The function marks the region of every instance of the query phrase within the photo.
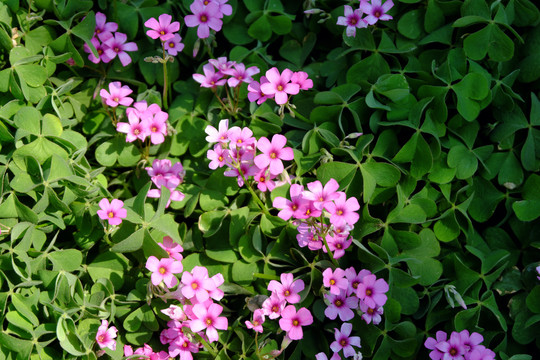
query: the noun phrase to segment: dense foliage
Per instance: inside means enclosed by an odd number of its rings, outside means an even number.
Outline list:
[[[540,285],[536,268],[540,263],[540,61],[540,12],[533,0],[396,0],[386,21],[344,27],[360,2],[333,1],[229,0],[233,14],[212,4],[204,17],[215,18],[210,28],[199,25],[193,0],[4,0],[0,5],[0,310],[0,359],[95,359],[105,348],[104,358],[123,359],[127,343],[135,349],[148,344],[157,352],[167,349],[159,335],[179,313],[168,305],[177,304],[168,291],[180,282],[197,290],[193,278],[205,280],[207,294],[181,293],[191,301],[192,332],[206,329],[206,336],[192,335],[205,346],[193,345],[194,358],[238,359],[257,358],[314,359],[316,354],[340,351],[349,358],[361,350],[364,359],[427,359],[432,351],[447,351],[437,343],[456,344],[464,329],[503,360],[530,360],[540,350]],[[331,226],[350,226],[350,242],[310,247],[301,237],[305,232],[288,201],[307,195],[297,186],[318,182],[320,186],[336,181],[343,195],[310,210],[328,212],[319,226],[323,238]],[[270,170],[255,180],[229,174],[209,140],[226,118],[230,127],[248,128],[258,144],[250,149],[254,163]],[[254,87],[232,81],[214,86],[214,67],[220,57],[245,64],[246,75],[261,82]],[[285,287],[294,293],[280,320],[265,320],[259,309],[269,293]],[[275,98],[262,101],[259,89],[271,89],[260,78],[290,78],[294,73],[299,84],[309,76],[314,87],[274,88]],[[362,286],[332,288],[340,279],[335,274],[349,268],[365,271]],[[355,295],[355,316],[327,308],[341,291]],[[113,37],[94,34],[102,15],[118,26]],[[133,101],[156,105],[129,111]],[[274,185],[261,178],[280,175],[282,166],[285,171]],[[166,168],[169,175],[158,180],[156,167]],[[385,297],[382,316],[376,309],[383,303],[371,293]],[[262,335],[253,331],[264,320]],[[349,208],[348,220],[337,219]],[[210,298],[219,303],[200,305]]]

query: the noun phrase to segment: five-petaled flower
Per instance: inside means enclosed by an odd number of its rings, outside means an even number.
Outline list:
[[[103,198],[99,203],[100,208],[97,212],[98,216],[103,220],[107,220],[110,225],[119,225],[122,221],[122,219],[127,217],[127,210],[122,206],[124,205],[123,201],[117,199],[113,199],[110,203],[107,198]]]

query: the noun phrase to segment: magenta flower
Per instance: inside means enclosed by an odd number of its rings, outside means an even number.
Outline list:
[[[366,21],[361,18],[363,13],[359,8],[353,11],[351,6],[345,4],[344,16],[339,16],[337,21],[337,25],[346,26],[346,35],[349,37],[355,37],[357,28],[364,28],[368,25]]]
[[[181,335],[174,340],[169,346],[169,356],[172,357],[180,356],[180,360],[193,360],[192,353],[197,353],[199,350],[199,345],[196,343],[192,343],[188,337]]]
[[[287,332],[287,336],[292,340],[299,340],[303,338],[302,326],[307,326],[313,324],[313,318],[310,311],[304,307],[300,308],[297,313],[294,305],[288,305],[281,313],[282,318],[279,321],[279,325],[282,330]]]
[[[253,320],[251,322],[247,320],[246,319],[245,324],[248,329],[252,329],[257,332],[262,333],[263,333],[263,329],[262,325],[265,321],[265,317],[264,312],[262,309],[256,309],[254,312],[253,316]]]
[[[135,42],[130,42],[126,43],[127,39],[127,35],[122,33],[117,32],[103,43],[108,47],[105,51],[103,55],[103,61],[106,63],[113,60],[117,55],[124,67],[131,63],[131,57],[127,53],[128,50],[130,52],[139,50]]]
[[[482,343],[484,339],[482,335],[476,332],[471,333],[470,335],[468,330],[464,330],[459,333],[460,335],[462,344],[467,348],[465,349],[469,352],[473,350]]]
[[[362,283],[358,285],[357,294],[358,298],[364,302],[365,302],[368,307],[373,308],[377,307],[382,306],[386,303],[387,297],[385,293],[389,290],[389,286],[384,279],[377,279],[375,275],[367,275],[362,278]]]
[[[168,54],[172,56],[175,56],[184,49],[184,44],[181,42],[182,38],[179,34],[174,34],[174,37],[170,39],[165,42],[164,47]]]
[[[347,199],[345,193],[339,192],[339,197],[332,202],[327,202],[324,206],[327,211],[331,214],[330,221],[333,225],[338,226],[343,225],[341,224],[346,223],[350,225],[354,225],[359,219],[359,214],[355,212],[360,208],[359,204],[356,198],[354,197]]]
[[[175,22],[171,23],[172,16],[167,14],[161,14],[159,17],[159,22],[154,18],[150,18],[143,24],[150,29],[146,33],[150,38],[155,39],[160,38],[161,42],[165,42],[170,39],[171,39],[175,36],[175,32],[179,31],[180,27],[180,22]]]
[[[216,31],[220,31],[223,23],[221,19],[222,15],[219,9],[219,5],[212,2],[205,6],[203,2],[199,0],[195,0],[190,6],[190,9],[193,15],[188,15],[184,18],[186,26],[191,27],[198,26],[197,31],[197,35],[200,39],[209,37],[209,30],[212,29]]]
[[[138,117],[140,118],[142,117],[147,118],[158,113],[162,109],[158,106],[160,105],[154,104],[148,105],[146,101],[144,99],[143,101],[135,102],[133,105],[133,107],[129,107],[126,109],[126,113],[128,116],[132,113]]]
[[[109,200],[107,198],[103,198],[99,203],[100,208],[97,212],[98,216],[103,220],[107,220],[110,225],[119,225],[122,221],[122,219],[127,217],[127,210],[122,206],[124,205],[123,201],[117,199],[113,199],[109,204]]]
[[[218,71],[222,76],[226,71],[231,70],[232,70],[234,66],[237,63],[234,61],[228,61],[226,57],[219,57],[216,59],[208,59],[209,63],[213,65]]]
[[[340,330],[335,327],[335,341],[331,343],[330,347],[332,351],[336,353],[343,349],[343,353],[346,358],[354,356],[356,352],[353,348],[353,346],[360,348],[360,338],[357,336],[350,336],[352,329],[352,324],[348,323],[343,323]]]
[[[163,281],[168,288],[172,288],[178,283],[178,279],[173,275],[183,272],[183,266],[181,262],[170,258],[167,258],[159,260],[154,256],[150,256],[147,260],[146,264],[146,268],[152,272],[151,278],[152,284],[157,286]]]
[[[362,319],[369,325],[372,321],[374,325],[376,325],[380,323],[382,319],[381,315],[383,314],[383,307],[372,308],[368,307],[365,303],[361,301],[360,304],[360,309],[363,313],[362,315]]]
[[[286,301],[284,298],[280,298],[277,294],[273,293],[270,297],[263,302],[262,307],[264,314],[271,319],[275,319],[281,316],[281,314],[286,305]]]
[[[303,290],[304,290],[305,286],[304,282],[300,279],[294,281],[293,274],[289,273],[284,273],[280,275],[281,283],[275,280],[271,280],[268,286],[268,290],[275,294],[279,297],[284,299],[291,304],[294,304],[300,302],[300,296],[298,293]]]
[[[106,15],[100,12],[96,12],[95,17],[96,24],[95,31],[95,35],[102,41],[103,41],[110,37],[105,34],[115,32],[118,30],[118,24],[114,22],[106,22]]]
[[[294,72],[291,78],[291,82],[299,85],[300,90],[308,90],[313,87],[313,81],[310,79],[308,79],[308,75],[306,72],[300,71],[298,72]]]
[[[354,313],[351,309],[356,309],[358,306],[358,299],[356,296],[348,297],[347,298],[346,291],[342,290],[339,295],[325,294],[324,296],[330,303],[324,312],[326,317],[334,321],[338,315],[341,321],[349,321],[354,317]]]
[[[345,277],[345,272],[343,269],[337,268],[333,272],[331,268],[328,268],[322,273],[323,277],[323,283],[324,287],[330,288],[330,293],[334,295],[340,295],[341,290],[347,290],[348,286],[348,282]]]
[[[459,333],[453,332],[451,335],[449,340],[440,342],[435,345],[436,349],[442,353],[442,360],[463,360],[465,354],[467,350],[461,341],[461,337]]]
[[[203,67],[203,71],[205,75],[200,74],[196,73],[192,75],[194,79],[201,84],[201,87],[214,88],[218,86],[223,86],[227,80],[222,78],[222,75],[218,72],[216,74],[214,67],[210,64],[205,64]]]
[[[248,86],[248,100],[251,102],[257,101],[258,106],[259,105],[266,101],[268,98],[272,98],[274,96],[268,96],[261,91],[260,85],[261,85],[268,82],[267,78],[265,76],[261,76],[260,81],[260,83],[256,81],[252,81]]]
[[[441,360],[443,356],[443,353],[436,348],[439,343],[446,342],[447,338],[447,333],[443,331],[437,331],[436,334],[436,338],[430,338],[432,337],[427,338],[424,344],[424,346],[428,349],[432,350],[429,355],[432,360]]]
[[[363,19],[367,24],[372,25],[376,23],[379,20],[386,21],[394,18],[390,15],[386,14],[394,5],[392,0],[386,0],[384,4],[381,5],[381,0],[371,0],[371,4],[368,0],[361,0],[359,8],[363,13],[368,15]]]
[[[142,122],[140,120],[132,111],[128,116],[128,123],[122,122],[117,122],[117,131],[122,133],[126,133],[126,142],[132,142],[138,139],[144,141],[149,134],[147,126]]]
[[[96,341],[101,349],[108,348],[112,350],[116,350],[116,341],[113,339],[117,337],[117,331],[116,327],[112,326],[113,327],[108,328],[108,321],[103,319],[101,325],[98,329],[96,336]]]
[[[340,195],[336,192],[339,188],[339,185],[335,179],[331,178],[323,187],[321,182],[317,180],[318,181],[311,182],[307,184],[309,191],[305,191],[303,194],[304,198],[313,201],[316,209],[322,210],[324,205],[327,203],[337,199]]]
[[[481,345],[480,345],[475,348],[475,349],[468,353],[466,359],[469,360],[495,360],[496,355],[492,350],[488,349]]]
[[[352,237],[346,236],[340,236],[338,235],[332,236],[328,234],[326,237],[329,249],[333,252],[333,257],[336,259],[340,258],[345,255],[345,250],[351,246],[352,242]],[[322,249],[326,252],[326,248]]]
[[[260,72],[259,68],[255,66],[252,66],[246,69],[244,64],[240,63],[234,65],[234,68],[223,71],[223,74],[231,76],[228,80],[228,85],[231,87],[235,87],[242,83],[246,83],[248,84],[253,81],[252,76]]]
[[[208,308],[202,304],[194,304],[192,310],[197,318],[190,321],[190,327],[192,331],[197,332],[206,329],[206,334],[210,342],[218,341],[219,337],[216,329],[222,330],[226,330],[228,326],[228,321],[226,317],[219,317],[223,310],[223,306],[213,303]]]
[[[182,294],[188,299],[196,298],[198,302],[203,302],[209,299],[209,291],[212,291],[217,287],[212,279],[208,277],[208,271],[205,267],[199,266],[195,266],[191,272],[185,271],[182,275],[181,281],[183,284],[182,290]]]
[[[273,67],[267,71],[265,75],[269,82],[261,85],[260,86],[261,91],[265,94],[274,96],[275,100],[278,105],[282,105],[288,102],[288,95],[293,95],[298,94],[299,90],[299,85],[296,83],[292,83],[291,80],[293,73],[290,69],[286,69],[280,74],[277,68]]]
[[[311,217],[308,215],[306,215],[308,201],[304,199],[303,194],[304,189],[302,185],[297,184],[293,184],[290,188],[290,194],[291,200],[281,197],[276,197],[273,202],[274,207],[281,210],[277,215],[284,220],[288,220],[292,217],[299,219],[305,219]]]
[[[152,167],[146,167],[145,169],[154,182],[155,182],[158,176],[161,176],[167,178],[173,178],[177,179],[178,184],[182,182],[185,175],[185,171],[181,163],[177,161],[173,166],[169,159],[154,159],[152,163]]]
[[[321,352],[321,353],[316,354],[315,357],[316,360],[328,360],[328,359],[327,355]],[[333,353],[332,358],[331,356],[330,360],[341,360],[341,358],[338,353]]]
[[[115,107],[119,105],[127,106],[132,105],[133,99],[127,96],[133,92],[127,85],[122,85],[119,81],[109,83],[109,93],[107,90],[103,89],[100,90],[100,95],[105,101],[108,106]]]
[[[258,168],[262,169],[269,166],[270,174],[277,175],[283,172],[284,168],[283,164],[281,160],[293,160],[294,156],[293,150],[289,147],[285,147],[287,141],[286,137],[280,134],[275,134],[272,138],[271,142],[265,137],[260,138],[257,143],[257,147],[262,153],[255,157],[254,161]]]
[[[241,148],[254,145],[256,141],[255,137],[253,137],[253,132],[247,127],[242,128],[235,126],[228,130],[228,137],[230,141],[229,146],[232,147],[236,147]]]
[[[218,4],[219,8],[219,11],[224,15],[228,16],[232,14],[232,6],[229,4],[227,4],[228,0],[212,0],[213,2]]]
[[[264,192],[268,191],[272,191],[276,186],[275,182],[272,179],[276,177],[276,176],[269,173],[268,168],[265,168],[260,170],[255,174],[254,175],[254,179],[257,183],[257,187],[260,191]]]
[[[102,57],[105,51],[108,47],[100,42],[97,38],[93,37],[91,40],[91,42],[97,50],[98,55],[97,58],[86,43],[83,46],[85,52],[89,53],[88,58],[90,61],[96,64],[102,61]],[[112,33],[104,33],[103,36],[106,37],[112,37]]]
[[[151,117],[147,118],[147,125],[151,142],[155,145],[163,143],[167,134],[167,125],[168,113],[160,111]]]
[[[351,295],[352,293],[356,294],[358,286],[361,283],[364,276],[373,274],[368,270],[364,269],[363,269],[357,274],[354,268],[355,267],[351,267],[345,270],[345,276],[348,282],[348,284],[347,295]]]
[[[209,168],[214,170],[219,167],[223,167],[227,162],[229,159],[228,150],[224,149],[218,144],[219,145],[215,145],[214,149],[209,149],[207,152],[207,158],[212,161],[209,164]]]

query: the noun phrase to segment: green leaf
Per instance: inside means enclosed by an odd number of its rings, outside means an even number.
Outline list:
[[[29,86],[36,87],[43,85],[47,79],[48,75],[46,69],[39,65],[33,64],[25,64],[21,65],[18,65],[14,68],[19,77],[29,85]]]
[[[411,10],[401,16],[398,22],[397,26],[399,33],[410,39],[417,39],[421,35],[423,26],[423,18],[422,14],[420,10]]]
[[[258,272],[258,267],[256,263],[248,263],[242,260],[239,260],[234,263],[232,267],[232,279],[237,283],[246,285],[251,283],[254,279],[254,273]]]
[[[270,21],[268,20],[268,16],[264,15],[259,17],[259,18],[249,26],[247,33],[253,38],[264,42],[269,40],[272,34],[271,25]]]
[[[452,147],[449,152],[447,162],[449,167],[456,168],[456,177],[459,179],[466,179],[471,177],[476,171],[478,167],[478,160],[472,151],[471,151],[461,144],[459,144]]]
[[[537,219],[540,215],[540,201],[532,200],[523,200],[521,201],[517,201],[512,204],[512,208],[518,218],[522,221],[531,221]]]
[[[53,264],[53,270],[57,271],[62,270],[68,272],[72,272],[76,270],[81,266],[83,257],[81,251],[74,249],[63,249],[54,251],[48,254],[48,258],[50,259]]]
[[[510,38],[496,25],[491,23],[482,29],[466,37],[463,44],[467,56],[473,60],[480,61],[488,54],[490,59],[499,62],[509,61],[514,56],[514,44]]]
[[[125,271],[127,270],[129,263],[127,259],[121,254],[110,252],[106,252],[99,255],[88,265],[87,269],[88,273],[94,282],[96,282],[100,279],[104,278],[110,280],[117,291],[123,285],[124,281]]]
[[[333,178],[339,183],[341,188],[346,187],[352,180],[357,170],[357,165],[352,164],[334,161],[336,162],[328,162],[320,166],[317,170],[317,176],[322,184],[326,184],[329,180]]]
[[[204,237],[209,237],[213,235],[220,229],[224,219],[228,212],[224,210],[216,210],[218,211],[207,212],[203,213],[199,218],[199,222],[198,226],[201,231],[204,235]]]
[[[117,252],[119,253],[132,252],[140,249],[143,245],[144,238],[145,234],[145,229],[141,228],[135,232],[125,239],[117,243],[112,246],[111,251]]]

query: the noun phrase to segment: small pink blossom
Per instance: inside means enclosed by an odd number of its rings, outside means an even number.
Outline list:
[[[351,320],[354,316],[354,312],[352,310],[358,308],[358,298],[355,296],[348,297],[345,290],[342,290],[339,295],[327,294],[324,296],[330,303],[324,312],[326,317],[332,320],[336,319],[338,315],[341,321],[347,321]]]
[[[123,219],[127,217],[127,210],[122,206],[124,205],[123,201],[117,199],[113,199],[110,203],[107,198],[103,198],[99,203],[100,208],[97,212],[98,216],[103,220],[107,220],[110,225],[119,225]]]
[[[155,39],[160,38],[161,42],[165,42],[170,39],[171,39],[175,36],[175,32],[179,31],[180,27],[180,22],[171,22],[173,16],[166,14],[162,14],[158,17],[159,21],[154,18],[151,18],[144,23],[145,26],[151,29],[146,32],[146,33],[150,38]]]
[[[199,266],[195,266],[191,272],[185,271],[182,275],[181,281],[183,284],[182,290],[182,294],[188,299],[196,298],[198,302],[203,302],[209,299],[209,292],[214,290],[216,287],[215,283],[212,279],[208,277],[208,271],[205,267]]]
[[[178,283],[178,279],[173,275],[183,272],[183,266],[181,262],[170,258],[167,258],[159,260],[154,256],[150,256],[147,260],[146,264],[146,268],[152,272],[151,278],[152,284],[157,286],[163,281],[168,288],[172,288]]]
[[[345,271],[337,267],[333,272],[331,268],[327,268],[323,273],[323,283],[324,287],[330,288],[330,293],[334,295],[339,295],[341,292],[341,290],[347,290],[348,286],[348,282],[345,277]]]
[[[356,211],[360,208],[359,204],[356,198],[352,197],[346,200],[346,194],[340,191],[339,197],[332,202],[327,202],[324,206],[327,211],[331,214],[330,221],[334,226],[341,226],[344,222],[352,226],[358,221],[359,215]]]
[[[253,136],[253,132],[247,127],[242,128],[235,126],[228,130],[229,146],[232,147],[237,147],[241,148],[249,146],[254,146],[257,140]]]
[[[96,49],[98,56],[96,57],[90,48],[86,43],[83,46],[84,51],[89,54],[88,58],[91,62],[96,64],[103,60],[103,56],[105,51],[108,47],[107,45],[101,43],[99,39],[95,37],[91,38],[91,40],[92,45],[96,48]],[[101,35],[105,40],[110,37],[112,37],[112,33],[105,33]]]
[[[355,37],[357,28],[364,28],[368,25],[366,21],[361,18],[363,13],[360,9],[356,9],[353,11],[352,7],[348,5],[345,5],[344,16],[339,16],[337,20],[337,25],[346,26],[346,35],[349,37]]]
[[[161,310],[162,313],[168,316],[173,320],[181,321],[185,321],[187,318],[184,312],[180,306],[174,305],[170,305],[168,308]]]
[[[352,237],[346,236],[340,236],[338,235],[332,236],[328,234],[326,237],[329,249],[333,252],[333,258],[338,259],[345,255],[345,250],[351,246],[352,242]],[[326,248],[322,249],[326,252]]]
[[[149,134],[148,128],[145,123],[140,121],[140,118],[136,116],[133,112],[128,114],[128,123],[122,122],[117,122],[117,131],[126,134],[126,142],[132,142],[138,139],[144,141]]]
[[[262,307],[264,314],[271,319],[275,319],[281,316],[281,313],[285,307],[286,303],[286,299],[280,298],[277,294],[273,293],[270,297],[263,302]]]
[[[280,134],[274,134],[271,142],[265,137],[261,137],[257,142],[257,147],[262,153],[255,157],[254,161],[258,168],[262,169],[269,166],[270,174],[277,175],[283,172],[284,168],[282,160],[293,160],[294,156],[292,148],[285,146],[287,142],[287,138]]]
[[[291,82],[299,85],[300,90],[308,90],[312,88],[313,86],[313,81],[307,77],[309,76],[306,72],[300,71],[298,72],[294,72],[291,78]]]
[[[210,33],[209,30],[212,29],[216,31],[220,31],[223,23],[221,19],[222,15],[219,8],[219,5],[213,2],[209,3],[206,6],[201,0],[196,0],[190,5],[190,9],[193,15],[188,15],[184,18],[186,26],[191,27],[197,27],[197,36],[200,38],[208,38]]]
[[[294,304],[300,302],[300,296],[298,293],[303,290],[304,290],[305,286],[304,282],[300,279],[294,281],[293,274],[289,273],[284,273],[280,275],[281,283],[275,280],[271,280],[268,286],[268,290],[280,297],[284,299],[291,304]]]
[[[218,143],[217,145],[215,145],[214,149],[209,149],[207,152],[207,158],[212,161],[209,164],[209,168],[213,170],[214,170],[219,167],[224,167],[222,166],[226,165],[229,160],[229,153],[227,149],[223,149]]]
[[[382,306],[386,303],[387,297],[385,293],[389,290],[389,286],[384,279],[377,279],[375,275],[367,275],[363,277],[362,282],[358,286],[356,295],[360,298],[359,299],[366,303],[367,306],[371,308]]]
[[[117,331],[116,327],[112,326],[113,327],[108,328],[109,325],[107,320],[102,320],[101,325],[98,329],[96,336],[96,341],[101,349],[105,348],[109,348],[111,350],[116,350],[116,340],[113,339],[117,337]]]
[[[133,103],[133,99],[127,96],[134,92],[126,85],[122,85],[119,81],[109,83],[109,91],[102,89],[100,91],[100,95],[105,101],[108,106],[115,107],[119,105],[128,106]]]
[[[249,83],[248,88],[248,99],[251,103],[256,101],[258,105],[262,104],[264,102],[268,99],[273,97],[262,92],[261,87],[262,84],[268,83],[268,81],[266,77],[265,76],[261,76],[260,81],[260,83],[256,81],[253,81]]]
[[[313,318],[311,313],[307,308],[303,307],[296,311],[294,305],[288,305],[281,313],[282,318],[279,321],[279,325],[282,330],[287,332],[287,336],[292,340],[299,340],[303,338],[302,326],[307,326],[313,324]]]
[[[372,322],[375,326],[376,325],[380,323],[382,319],[381,315],[383,314],[383,307],[372,308],[368,307],[365,303],[361,301],[360,304],[360,310],[364,313],[362,314],[362,318],[368,325]]]
[[[248,329],[252,329],[257,332],[262,333],[263,333],[263,329],[262,325],[265,321],[265,317],[264,312],[262,309],[257,309],[256,311],[255,309],[253,316],[253,320],[251,321],[245,320],[245,324]]]
[[[318,181],[311,182],[307,184],[309,191],[304,191],[303,194],[304,198],[313,201],[316,209],[322,210],[325,204],[332,201],[337,199],[340,195],[336,192],[339,188],[339,185],[335,179],[331,178],[323,187],[321,182],[317,180]]]
[[[172,56],[175,56],[184,49],[184,44],[180,41],[182,41],[182,37],[178,34],[174,34],[174,37],[164,42],[164,47],[168,54]]]
[[[371,0],[371,4],[369,0],[361,0],[359,8],[362,12],[369,15],[363,19],[366,22],[370,25],[374,24],[379,20],[385,21],[393,19],[393,16],[386,14],[394,5],[392,0],[386,0],[384,4],[381,5],[381,0]]]
[[[108,48],[105,50],[102,58],[105,63],[109,62],[117,56],[120,60],[123,66],[126,66],[130,64],[132,60],[131,57],[126,53],[139,50],[135,42],[127,42],[127,35],[122,33],[116,32],[113,36],[103,42]]]
[[[340,330],[335,327],[335,341],[331,343],[330,348],[336,353],[342,350],[344,355],[346,358],[354,356],[356,352],[353,348],[353,346],[360,348],[360,338],[357,336],[350,336],[352,329],[352,324],[348,323],[343,323]]]
[[[231,87],[235,87],[242,83],[246,83],[248,84],[253,81],[252,76],[260,72],[259,68],[252,66],[246,69],[244,64],[240,63],[239,64],[235,64],[233,69],[229,69],[222,72],[225,74],[231,76],[228,80],[228,85]]]
[[[210,64],[204,64],[203,69],[204,75],[196,73],[192,75],[195,80],[201,84],[201,87],[211,88],[215,88],[218,86],[222,86],[228,81],[222,77],[221,73],[216,73],[214,67]]]
[[[227,330],[228,324],[227,317],[219,316],[223,312],[223,307],[219,304],[211,303],[208,308],[202,304],[194,304],[192,310],[196,317],[197,318],[190,321],[190,327],[192,331],[197,332],[206,329],[206,334],[210,342],[217,341],[219,338],[217,330]]]
[[[100,12],[96,12],[95,17],[96,25],[94,34],[102,41],[106,40],[109,36],[105,34],[115,32],[118,30],[118,24],[114,22],[106,22],[106,15]]]
[[[214,66],[221,76],[222,75],[229,70],[232,70],[237,62],[233,61],[229,61],[226,57],[219,57],[216,59],[209,59],[208,62]]]
[[[204,139],[209,143],[213,143],[217,142],[221,144],[225,144],[229,141],[228,128],[228,119],[224,119],[219,122],[218,129],[210,125],[205,128],[205,132],[208,136]]]
[[[287,103],[288,99],[288,95],[293,95],[298,94],[299,90],[299,85],[296,83],[292,83],[291,80],[293,73],[290,69],[286,69],[280,74],[277,68],[273,67],[267,71],[265,75],[269,82],[264,84],[260,84],[261,91],[265,94],[269,95],[273,95],[277,104],[280,105]]]
[[[182,261],[183,257],[181,253],[183,252],[183,247],[179,244],[175,243],[173,239],[169,236],[164,236],[163,241],[162,243],[158,243],[158,245],[168,253],[169,257],[173,259],[178,261]]]

